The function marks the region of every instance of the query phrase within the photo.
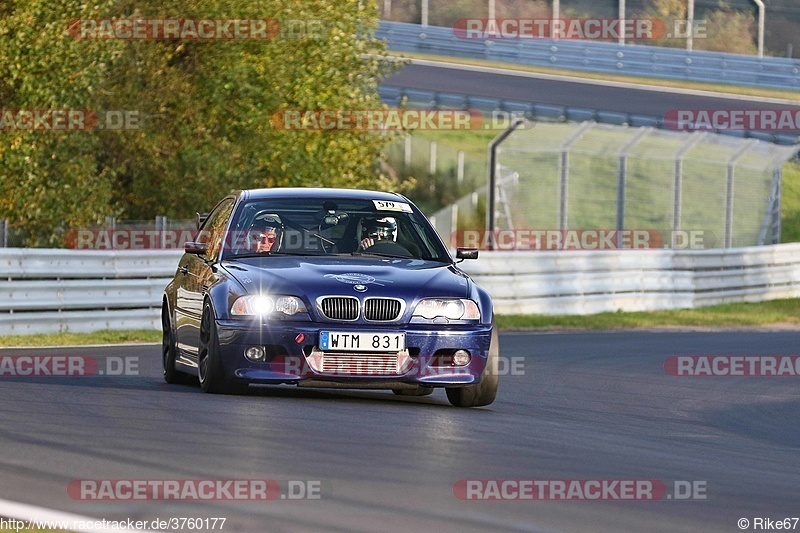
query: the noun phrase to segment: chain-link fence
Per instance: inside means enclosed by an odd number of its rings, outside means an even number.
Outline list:
[[[426,214],[432,213],[476,189],[486,185],[486,153],[485,146],[481,145],[480,150],[462,148],[452,141],[441,141],[418,134],[401,135],[386,147],[387,161],[396,172],[417,178],[418,186],[407,193]]]
[[[765,142],[701,132],[692,133],[589,123],[526,123],[515,131],[497,148],[493,230],[561,232],[586,230],[616,232],[642,231],[658,237],[656,247],[676,247],[676,237],[683,243],[690,236],[699,236],[697,242],[701,248],[725,248],[779,243],[780,239],[780,200],[782,167],[799,149]],[[437,229],[450,244],[462,244],[456,236],[457,230],[489,229],[483,216],[487,202],[487,188],[482,188],[433,214]],[[480,242],[491,247],[492,240]]]

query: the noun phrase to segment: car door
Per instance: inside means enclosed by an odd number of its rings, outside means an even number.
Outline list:
[[[205,254],[184,254],[179,264],[179,278],[176,294],[176,328],[178,347],[182,355],[188,355],[191,361],[195,363],[198,351],[200,326],[205,295],[214,278],[213,270],[222,248],[223,239],[234,205],[234,198],[227,198],[218,204],[200,228],[195,241],[208,245]]]

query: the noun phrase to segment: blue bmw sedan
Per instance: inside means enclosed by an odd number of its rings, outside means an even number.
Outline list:
[[[187,382],[194,375],[205,392],[234,393],[253,387],[286,384],[300,387],[392,390],[397,395],[421,396],[443,387],[451,404],[462,407],[486,406],[495,400],[498,384],[499,345],[490,296],[457,266],[461,260],[477,258],[477,250],[459,248],[454,260],[428,220],[412,202],[396,193],[338,189],[277,188],[241,191],[222,199],[207,216],[198,217],[199,230],[193,242],[187,243],[173,280],[166,286],[162,306],[162,349],[164,378],[168,383]]]

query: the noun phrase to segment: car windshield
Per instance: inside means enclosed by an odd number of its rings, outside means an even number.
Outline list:
[[[427,219],[406,202],[363,199],[295,198],[248,200],[240,204],[233,216],[223,259],[280,255],[356,255],[452,262],[451,257]]]

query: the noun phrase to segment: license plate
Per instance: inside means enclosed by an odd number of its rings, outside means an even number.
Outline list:
[[[323,351],[373,352],[397,352],[405,349],[405,333],[368,333],[320,331],[319,347]]]

